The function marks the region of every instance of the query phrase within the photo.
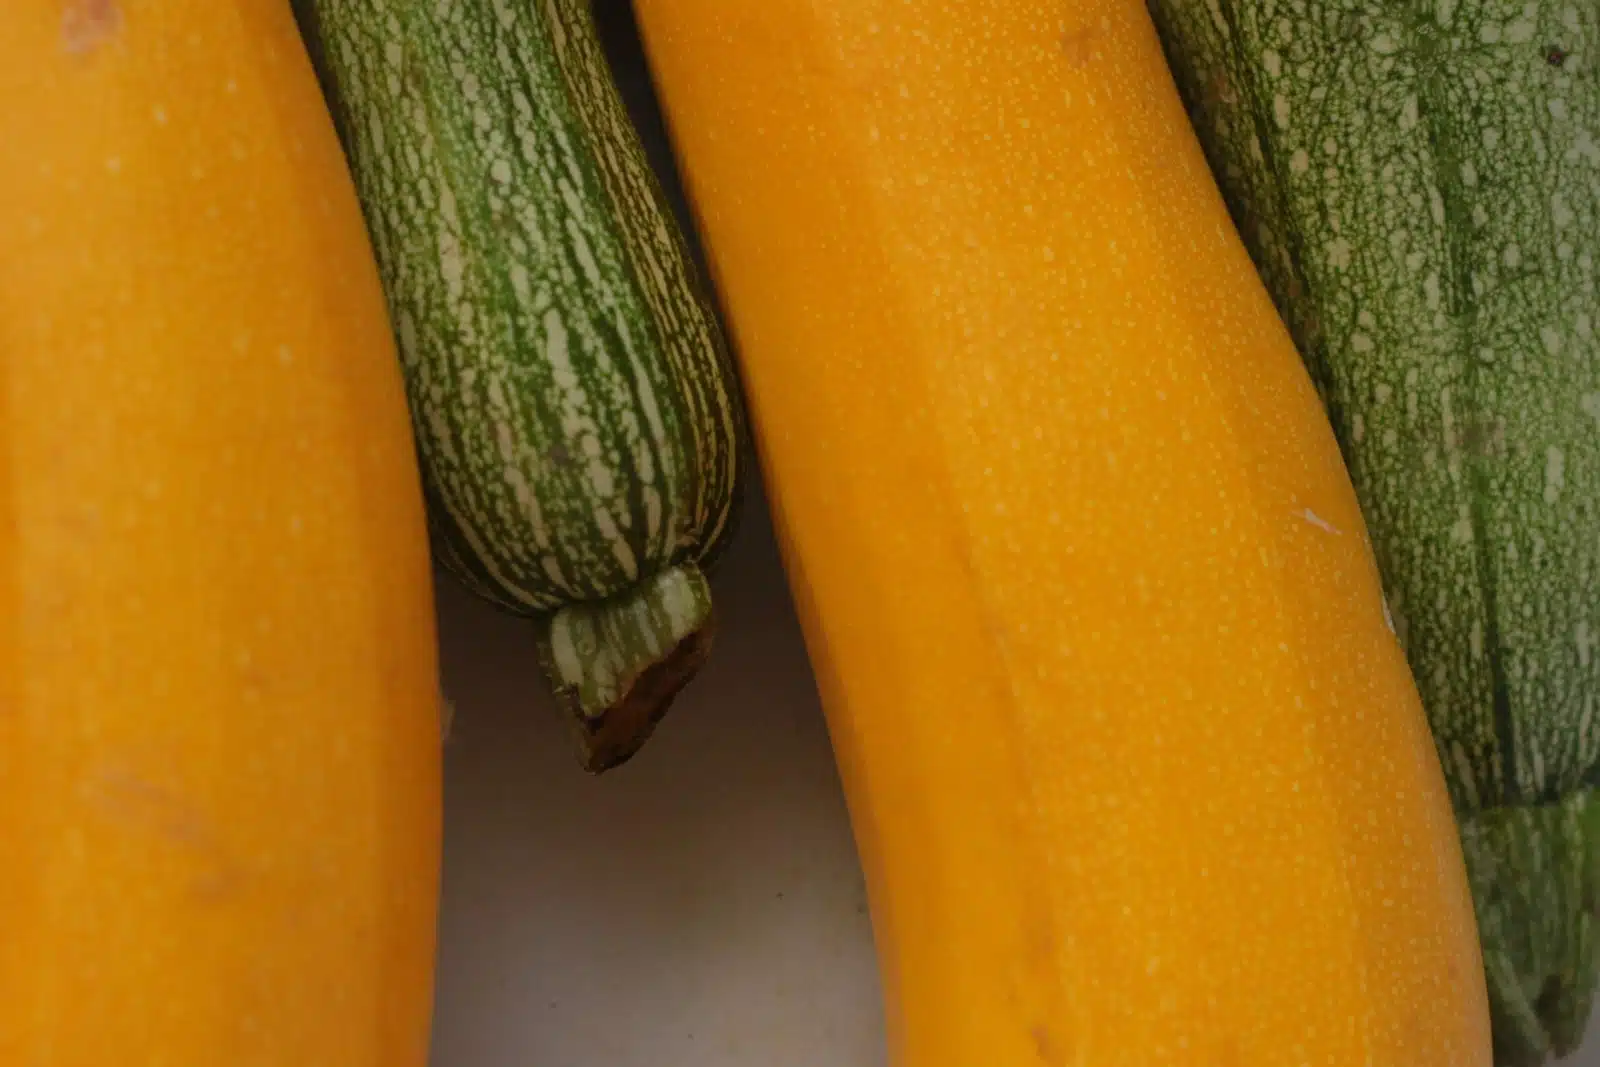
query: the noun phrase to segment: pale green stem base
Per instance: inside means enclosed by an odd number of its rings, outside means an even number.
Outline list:
[[[1561,801],[1534,807],[1508,807],[1479,813],[1462,819],[1462,841],[1475,905],[1489,991],[1497,1067],[1532,1067],[1572,1053],[1583,1039],[1597,985],[1597,863],[1600,859],[1600,799],[1588,788]]]
[[[568,606],[541,622],[538,642],[539,656],[544,672],[576,731],[581,760],[586,771],[597,774],[625,763],[644,745],[678,693],[695,675],[709,653],[715,621],[709,584],[695,565],[686,563],[654,575],[630,592],[601,602]]]

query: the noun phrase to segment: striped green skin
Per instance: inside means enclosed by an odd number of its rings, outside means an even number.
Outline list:
[[[1464,823],[1496,808],[1560,803],[1593,778],[1600,751],[1600,513],[1600,345],[1594,336],[1600,197],[1600,10],[1588,0],[1248,0],[1149,0],[1177,81],[1235,220],[1323,395],[1364,509],[1394,619],[1422,694],[1455,805]],[[1497,914],[1540,897],[1482,849],[1507,841],[1503,833],[1467,841],[1481,926],[1518,926],[1528,918]],[[1569,940],[1586,944],[1588,915],[1566,913]],[[1570,864],[1528,875],[1576,884],[1580,872]],[[1540,987],[1548,975],[1521,973],[1517,988]],[[1524,957],[1515,966],[1537,971],[1541,961]],[[1520,995],[1503,988],[1498,1004]]]
[[[539,621],[540,658],[556,691],[580,721],[585,765],[602,771],[631,757],[704,656],[714,613],[703,575],[731,538],[743,493],[744,417],[736,375],[709,298],[613,82],[585,0],[299,0],[298,9],[357,184],[402,356],[436,553],[445,567],[480,596]],[[591,654],[574,667],[577,646]]]

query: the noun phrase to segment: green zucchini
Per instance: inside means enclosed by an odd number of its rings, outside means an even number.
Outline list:
[[[1501,1062],[1532,1062],[1570,1050],[1581,1035],[1594,991],[1592,904],[1583,889],[1594,844],[1591,822],[1562,816],[1595,780],[1600,735],[1600,358],[1595,262],[1600,246],[1600,6],[1568,0],[1440,0],[1379,4],[1339,0],[1151,0],[1149,7],[1194,125],[1238,227],[1323,396],[1363,506],[1395,623],[1420,689],[1461,826],[1487,960]],[[1497,933],[1557,923],[1538,953]],[[1544,857],[1528,871],[1512,860]]]
[[[1489,988],[1498,1064],[1537,1064],[1552,1054],[1566,1055],[1579,1045],[1597,985],[1597,931],[1593,922],[1572,922],[1572,915],[1593,915],[1600,902],[1595,840],[1600,828],[1600,805],[1593,790],[1585,788],[1556,803],[1502,807],[1477,814],[1462,824],[1465,852],[1476,859],[1470,870],[1475,898],[1498,903],[1480,910],[1480,935]]]
[[[611,76],[586,0],[457,0],[445,6],[408,0],[298,0],[297,10],[355,179],[403,360],[436,557],[448,573],[500,608],[537,620],[538,661],[575,726],[583,766],[596,774],[631,759],[708,653],[715,617],[707,576],[734,532],[746,465],[745,415],[735,369],[709,295]]]

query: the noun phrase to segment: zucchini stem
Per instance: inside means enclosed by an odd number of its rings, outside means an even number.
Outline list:
[[[581,763],[588,773],[599,774],[625,763],[645,744],[679,692],[695,675],[709,654],[716,621],[708,580],[696,564],[685,562],[656,574],[634,588],[604,601],[576,604],[558,610],[541,622],[538,644],[540,663],[561,707],[575,730]]]

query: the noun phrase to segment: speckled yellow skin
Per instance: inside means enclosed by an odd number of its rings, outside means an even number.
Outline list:
[[[425,529],[399,372],[359,211],[286,3],[278,0],[7,0],[0,4],[0,665],[0,1063],[8,1067],[423,1067],[428,1044],[439,838],[439,735],[434,625]]]
[[[740,354],[785,558],[831,724],[869,885],[885,981],[893,1063],[905,1067],[1194,1064],[1209,1067],[1483,1067],[1491,1062],[1485,994],[1462,859],[1421,705],[1385,616],[1360,513],[1317,398],[1215,194],[1139,0],[764,0],[636,0],[644,37]]]

